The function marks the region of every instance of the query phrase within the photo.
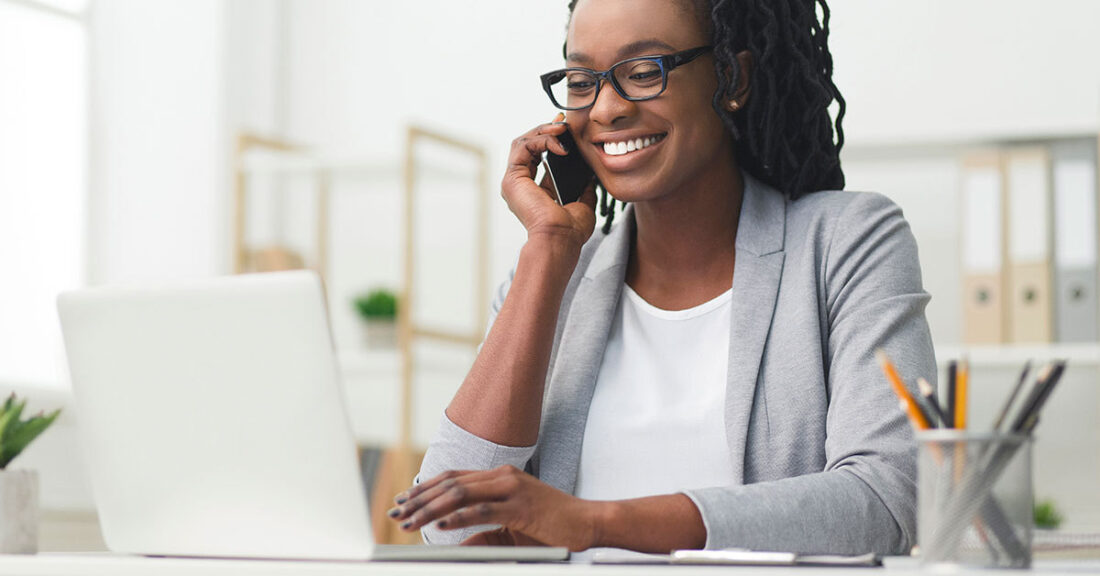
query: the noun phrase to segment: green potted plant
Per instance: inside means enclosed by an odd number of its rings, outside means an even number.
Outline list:
[[[33,441],[52,424],[61,411],[57,410],[47,415],[41,412],[27,419],[21,418],[27,400],[18,400],[13,392],[0,408],[0,553],[13,554],[33,554],[37,552],[38,542],[38,498],[39,486],[37,472],[33,470],[8,470],[8,465]]]
[[[365,340],[368,347],[373,348],[392,348],[396,346],[397,338],[396,320],[397,314],[397,297],[392,291],[385,289],[373,289],[355,298],[354,305],[365,326]]]
[[[1037,529],[1054,530],[1059,528],[1063,520],[1062,514],[1054,501],[1049,499],[1036,503],[1034,509],[1034,524]]]

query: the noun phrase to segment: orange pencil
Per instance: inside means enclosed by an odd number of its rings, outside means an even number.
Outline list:
[[[903,405],[912,423],[917,430],[926,430],[931,427],[929,421],[903,383],[895,368],[889,360],[883,350],[880,349],[876,351],[876,356],[884,373]]]
[[[957,379],[954,420],[956,429],[965,430],[967,427],[968,399],[968,374],[969,368],[967,359],[963,357],[959,364]]]

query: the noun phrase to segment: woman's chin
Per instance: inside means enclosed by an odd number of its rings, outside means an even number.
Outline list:
[[[612,198],[620,203],[630,203],[630,204],[642,202],[653,199],[655,195],[651,191],[634,187],[615,187],[605,186],[605,189]]]

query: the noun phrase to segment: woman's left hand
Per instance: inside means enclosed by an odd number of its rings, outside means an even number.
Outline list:
[[[396,497],[398,506],[389,511],[390,517],[401,523],[401,529],[412,532],[434,521],[439,529],[448,530],[487,524],[499,524],[501,530],[479,533],[462,544],[529,545],[563,546],[573,551],[586,550],[596,544],[598,537],[598,519],[599,503],[580,499],[556,489],[512,466],[503,466],[492,470],[482,471],[449,471],[411,488]]]

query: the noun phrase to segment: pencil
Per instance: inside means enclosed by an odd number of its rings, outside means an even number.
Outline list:
[[[914,427],[918,430],[927,430],[930,426],[929,421],[903,383],[895,368],[889,360],[883,350],[878,349],[875,354],[886,377],[893,388]]]
[[[1039,376],[1039,380],[1035,387],[1024,401],[1020,410],[1017,414],[1010,429],[1016,433],[1030,433],[1034,428],[1037,422],[1039,413],[1053,389],[1060,379],[1065,367],[1065,362],[1054,362],[1053,364],[1046,366]]]
[[[1001,410],[993,426],[994,431],[1000,431],[1004,421],[1008,414],[1013,404],[1021,391],[1030,371],[1031,365],[1031,360],[1026,362],[1017,382],[1010,395]]]
[[[948,370],[947,409],[945,415],[945,427],[950,428],[956,428],[956,423],[955,419],[957,396],[956,392],[957,382],[957,361],[953,360],[949,362]]]
[[[946,425],[946,420],[943,413],[936,396],[934,387],[928,381],[923,378],[918,378],[918,387],[920,392],[926,401],[925,403],[929,408],[934,421],[932,426],[936,428],[936,421],[941,425]]]
[[[959,364],[957,375],[956,390],[956,399],[954,419],[955,428],[963,430],[967,428],[968,396],[968,374],[969,368],[967,360],[964,356]]]

